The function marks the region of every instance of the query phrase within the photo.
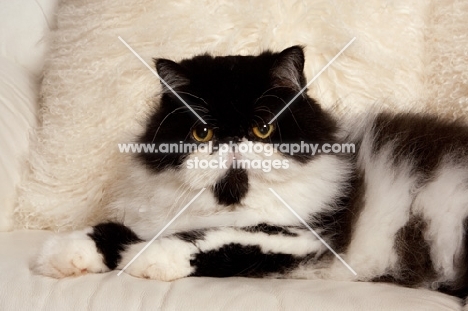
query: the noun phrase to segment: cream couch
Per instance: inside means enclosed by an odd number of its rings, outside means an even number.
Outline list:
[[[24,159],[27,155],[29,129],[37,125],[37,99],[43,61],[47,45],[43,38],[54,25],[56,5],[56,0],[0,0],[0,141],[1,145],[0,154],[0,211],[1,229],[5,231],[0,233],[0,310],[193,310],[410,310],[461,310],[460,301],[456,298],[425,290],[403,288],[385,284],[353,283],[313,280],[278,280],[235,278],[216,279],[212,278],[188,278],[169,283],[134,278],[125,274],[118,276],[115,272],[58,280],[32,274],[30,264],[42,242],[55,233],[38,230],[19,230],[7,232],[12,224],[5,220],[10,217],[14,200],[14,191],[24,167]]]

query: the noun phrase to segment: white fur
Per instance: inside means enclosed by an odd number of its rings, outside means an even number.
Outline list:
[[[263,222],[281,225],[293,225],[300,224],[299,220],[267,189],[272,187],[303,219],[307,219],[311,213],[325,211],[334,207],[326,203],[332,202],[344,191],[335,185],[347,179],[350,173],[349,164],[336,156],[324,155],[305,165],[291,161],[288,169],[279,169],[267,173],[248,170],[249,178],[249,189],[246,195],[237,206],[228,207],[218,204],[212,192],[213,187],[224,171],[208,169],[204,170],[190,170],[183,164],[181,170],[153,174],[142,166],[135,164],[128,171],[128,175],[123,177],[113,191],[116,200],[110,205],[116,215],[134,230],[140,236],[149,240],[204,187],[208,187],[175,222],[166,230],[165,235],[178,231],[223,226],[247,226]],[[211,154],[194,154],[185,160],[188,161],[197,155],[206,159],[216,159],[221,156],[228,157],[232,155],[215,153]],[[247,159],[258,158],[267,159],[272,158],[256,153],[240,153],[238,157]],[[285,158],[276,154],[274,158]]]
[[[87,234],[92,231],[90,227],[89,229],[78,231],[63,235],[58,235],[49,239],[42,247],[40,252],[36,258],[34,258],[33,269],[36,273],[50,277],[59,278],[82,275],[88,273],[97,273],[110,271],[103,262],[103,256],[98,252],[94,242]]]
[[[455,269],[454,264],[458,259],[463,249],[463,240],[465,233],[463,222],[468,215],[468,190],[467,186],[468,176],[468,170],[464,167],[458,167],[448,164],[441,168],[432,182],[431,182],[422,189],[416,198],[414,211],[421,214],[428,223],[428,228],[425,237],[431,247],[431,257],[435,269],[440,275],[438,281],[443,282],[444,281],[453,280],[457,273]]]
[[[355,226],[350,246],[343,256],[347,262],[359,275],[354,276],[336,259],[330,270],[322,273],[326,278],[368,280],[396,269],[397,257],[395,246],[395,235],[406,223],[411,215],[422,216],[429,226],[424,235],[431,249],[431,260],[438,275],[437,283],[453,280],[457,272],[454,265],[459,259],[463,252],[464,221],[468,215],[468,196],[467,191],[468,170],[465,165],[457,165],[447,156],[430,182],[421,188],[418,182],[419,175],[412,170],[412,164],[409,158],[396,166],[393,161],[391,143],[377,154],[372,153],[373,134],[371,126],[375,117],[371,115],[358,120],[347,120],[344,127],[360,129],[356,131],[343,131],[352,139],[364,136],[358,160],[358,167],[364,169],[366,189],[363,209]]]
[[[202,240],[196,241],[196,246],[202,251],[217,249],[226,244],[233,243],[238,243],[244,245],[258,245],[263,253],[275,253],[290,254],[300,256],[304,256],[313,252],[322,253],[325,247],[311,232],[306,229],[302,230],[290,230],[290,231],[298,234],[298,236],[292,237],[279,234],[270,235],[262,232],[254,233],[247,232],[233,228],[223,228],[222,230],[216,231],[209,231]]]
[[[172,281],[189,275],[195,270],[190,264],[191,255],[198,250],[193,244],[173,238],[166,238],[156,240],[143,252],[135,260],[125,271],[125,272],[137,277],[161,280],[162,281]],[[121,263],[117,267],[121,269],[136,256],[141,249],[147,245],[147,241],[131,245],[127,249],[123,254]]]
[[[368,124],[361,127],[366,130],[359,152],[357,166],[365,175],[364,183],[366,187],[363,207],[354,229],[351,242],[344,257],[350,266],[357,272],[358,276],[353,276],[342,264],[336,260],[331,272],[335,278],[346,279],[351,279],[355,277],[361,280],[371,279],[376,276],[383,275],[387,269],[393,268],[398,259],[394,249],[394,238],[399,229],[405,225],[409,218],[410,208],[413,198],[410,191],[416,180],[416,176],[410,172],[410,162],[403,163],[397,168],[393,166],[391,147],[386,147],[377,154],[372,152],[373,136]]]

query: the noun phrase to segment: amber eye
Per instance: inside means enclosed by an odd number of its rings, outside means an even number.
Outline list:
[[[193,137],[196,141],[201,142],[207,142],[211,140],[213,136],[213,130],[207,126],[205,125],[201,125],[203,126],[199,126],[193,129],[192,134]]]
[[[262,125],[253,127],[252,129],[254,134],[258,137],[262,139],[264,139],[270,136],[272,133],[274,129],[274,126],[271,124],[264,124]]]

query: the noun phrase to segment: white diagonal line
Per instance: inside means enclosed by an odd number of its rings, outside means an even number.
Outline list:
[[[159,232],[159,233],[148,242],[143,249],[138,252],[133,258],[117,275],[120,276],[123,271],[127,269],[127,267],[131,265],[155,240],[184,212],[202,193],[206,188],[202,188],[193,199],[189,202],[171,219]]]
[[[143,60],[119,35],[118,38],[135,56],[153,73],[157,78],[161,80],[166,87],[187,107],[203,124],[207,124],[194,110],[194,109],[189,106],[174,90],[168,83],[158,75],[156,71]]]
[[[311,82],[312,83],[332,64],[349,46],[353,43],[356,38],[357,37],[353,37],[338,53],[338,54],[329,61],[326,66],[321,69],[307,84],[304,88],[302,88],[296,96],[292,99],[289,102],[281,111],[277,113],[275,117],[271,120],[270,120],[268,124],[270,124],[276,120],[294,101],[295,100],[310,86]]]
[[[354,275],[358,275],[332,248],[306,223],[288,204],[271,188],[268,189],[287,207],[298,219],[299,219],[301,223],[309,229],[317,238],[318,239],[342,262]]]

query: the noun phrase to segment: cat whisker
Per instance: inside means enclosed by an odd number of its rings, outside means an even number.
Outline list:
[[[171,219],[176,211],[176,209],[180,208],[180,206],[179,202],[184,202],[188,201],[192,197],[191,192],[193,190],[199,190],[197,189],[196,189],[192,186],[190,186],[189,182],[185,181],[178,187],[176,191],[179,192],[174,202],[170,207],[166,215],[166,219]],[[205,177],[201,174],[197,176],[195,181],[192,181],[192,183],[197,184]]]
[[[200,105],[191,105],[192,109],[193,109],[197,111],[205,113],[209,113],[209,110],[207,108]]]
[[[266,121],[265,118],[262,117],[257,115],[257,116],[252,117],[255,119],[253,120],[258,119],[259,119],[261,123],[260,125],[268,123],[269,118],[268,117]],[[268,113],[268,114],[272,116],[276,115],[272,112],[268,110],[258,110],[260,111],[264,111]],[[259,124],[256,120],[255,122],[258,127]]]
[[[295,117],[293,112],[289,106],[288,109],[290,111],[291,115],[294,120],[294,121],[300,130],[302,130],[302,128]]]
[[[253,111],[258,112],[266,112],[273,115],[275,114],[268,108],[264,108],[266,109],[257,109]]]
[[[190,93],[186,92],[178,91],[179,94],[185,94],[193,97],[198,99],[202,101],[208,106],[209,106],[207,102],[202,98]]]
[[[260,95],[259,99],[266,93],[269,91],[274,90],[272,89],[283,88],[288,88],[284,86],[275,86],[271,88],[270,88],[265,91]]]
[[[282,141],[281,128],[279,122],[277,122],[276,125],[277,130],[279,135],[280,141],[281,143]],[[271,139],[270,137],[270,141],[271,143]]]
[[[280,97],[275,95],[269,94],[265,95],[263,95],[256,100],[258,100],[262,98],[271,97],[273,97],[279,99],[286,105],[287,105],[286,101]]]
[[[152,139],[151,143],[154,143],[154,139],[155,140],[158,133],[161,127],[168,117],[169,117],[176,112],[180,110],[186,109],[188,108],[184,106],[176,109],[171,112],[166,116],[164,118],[159,125]],[[188,109],[187,111],[189,111]]]

